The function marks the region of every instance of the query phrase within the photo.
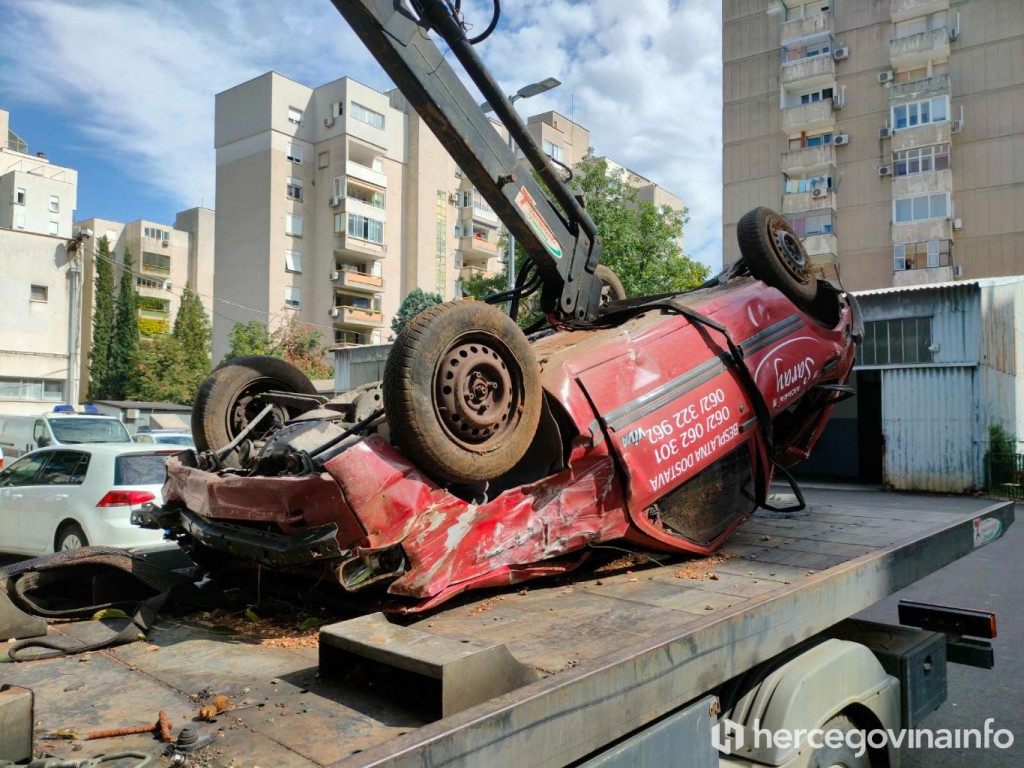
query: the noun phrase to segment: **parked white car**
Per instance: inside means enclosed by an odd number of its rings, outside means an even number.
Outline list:
[[[195,449],[195,445],[191,433],[184,430],[162,429],[155,429],[153,430],[141,431],[136,434],[134,438],[136,443],[149,444],[153,444],[173,446],[178,446],[183,450],[189,448]]]
[[[20,554],[37,555],[94,544],[124,547],[156,544],[162,541],[162,532],[142,529],[131,524],[130,519],[133,510],[148,502],[162,503],[162,486],[166,477],[165,460],[174,450],[152,446],[147,448],[134,443],[85,443],[36,450],[8,464],[0,473],[0,550]]]

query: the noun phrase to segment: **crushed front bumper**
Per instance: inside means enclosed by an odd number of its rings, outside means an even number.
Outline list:
[[[286,534],[260,530],[247,526],[211,521],[187,510],[181,510],[180,515],[181,527],[196,541],[207,548],[227,553],[247,561],[271,567],[306,565],[347,557],[350,553],[346,550],[342,550],[337,540],[338,526],[332,522],[290,534]]]

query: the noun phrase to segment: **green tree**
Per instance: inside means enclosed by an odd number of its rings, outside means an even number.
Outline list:
[[[135,373],[139,339],[137,297],[134,287],[131,252],[126,247],[124,255],[124,260],[116,306],[107,365],[108,384],[107,389],[107,397],[114,400],[125,399],[126,393],[132,390],[131,378]]]
[[[261,355],[281,358],[297,367],[310,379],[326,378],[332,375],[332,367],[325,362],[327,351],[322,334],[316,326],[301,323],[294,319],[272,331],[265,323],[256,320],[246,323],[236,322],[229,334],[230,346],[225,359],[250,355]]]
[[[236,322],[229,333],[230,347],[224,359],[229,359],[251,355],[259,355],[284,357],[276,346],[276,342],[266,323],[256,320],[245,323]]]
[[[428,293],[417,287],[405,296],[391,322],[391,328],[396,335],[401,332],[408,321],[423,311],[432,306],[443,302],[442,297],[435,293]]]
[[[126,391],[126,398],[158,402],[188,404],[193,402],[198,386],[190,376],[188,355],[181,341],[171,334],[163,334],[150,339],[143,340],[138,346],[135,359],[135,366],[129,387]]]
[[[94,286],[94,305],[92,321],[92,344],[89,354],[89,371],[90,377],[87,397],[91,400],[109,398],[108,367],[115,310],[113,267],[109,239],[105,236],[99,239],[94,260],[95,277]]]
[[[176,374],[194,394],[211,371],[211,348],[212,330],[209,318],[198,295],[186,284],[172,331],[172,335],[180,347],[184,356],[183,367]]]

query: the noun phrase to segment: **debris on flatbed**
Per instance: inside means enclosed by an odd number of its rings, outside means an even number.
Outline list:
[[[239,614],[218,610],[190,615],[186,619],[215,633],[235,636],[239,639],[258,644],[262,646],[287,649],[306,649],[318,647],[319,627],[331,619],[316,617],[297,617],[293,616],[270,618],[264,618],[254,621],[244,613]]]
[[[674,578],[696,580],[717,580],[718,576],[712,572],[712,568],[725,562],[734,556],[729,552],[724,550],[706,557],[691,560],[684,563],[674,571]]]

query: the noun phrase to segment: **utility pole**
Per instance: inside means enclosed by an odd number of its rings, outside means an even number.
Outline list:
[[[68,362],[67,383],[67,402],[73,406],[78,406],[80,398],[80,371],[79,358],[81,327],[81,282],[84,259],[85,240],[91,238],[93,233],[88,229],[79,229],[67,244],[66,248],[69,266],[68,272],[69,288]]]

